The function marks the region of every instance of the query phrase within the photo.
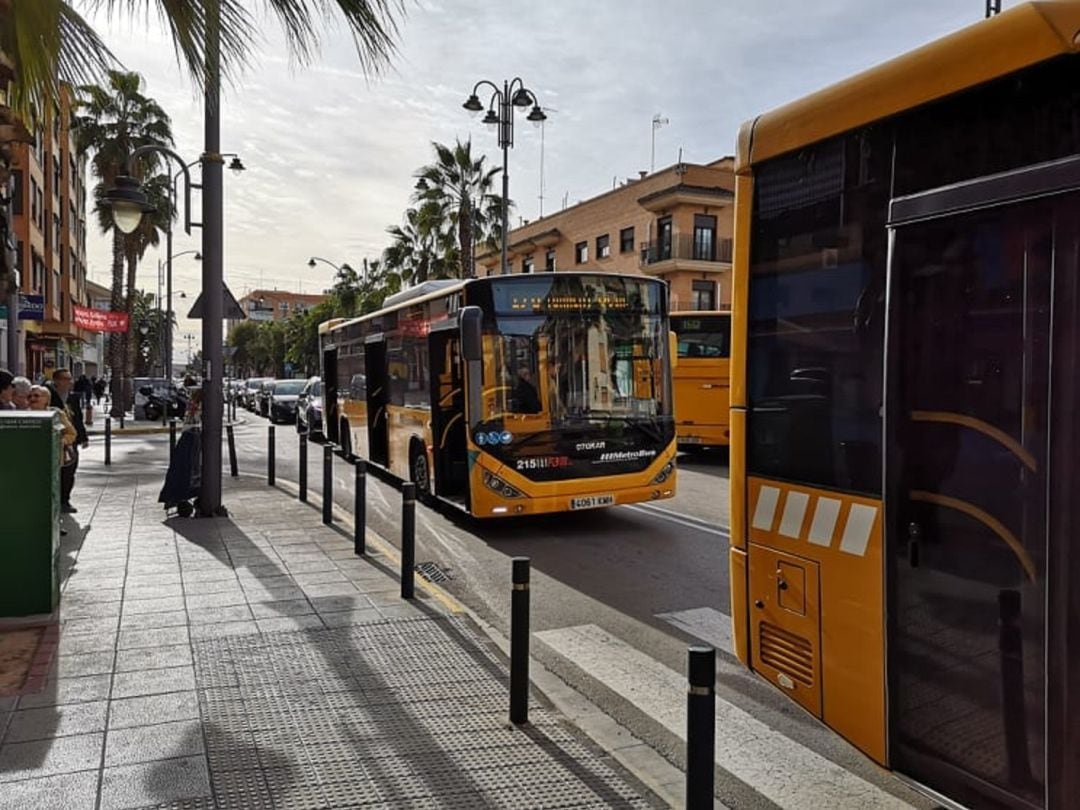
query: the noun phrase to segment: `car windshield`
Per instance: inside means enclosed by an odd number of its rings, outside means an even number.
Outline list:
[[[323,392],[323,387],[321,381],[316,381],[312,386],[309,392],[309,396],[314,397],[321,397]]]
[[[291,380],[275,383],[272,390],[275,395],[299,395],[302,391],[306,383],[304,380]]]

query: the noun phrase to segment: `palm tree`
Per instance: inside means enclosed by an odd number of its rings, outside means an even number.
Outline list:
[[[117,176],[124,173],[127,157],[134,149],[147,144],[169,145],[173,142],[169,117],[157,103],[142,93],[143,83],[139,74],[109,71],[107,86],[85,85],[79,88],[77,140],[80,152],[93,152],[92,168],[97,181],[95,196],[99,226],[104,233],[112,233],[113,240],[111,310],[132,312],[135,268],[148,246],[157,244],[157,229],[166,227],[173,214],[167,195],[169,179],[163,175],[152,176],[145,184],[148,195],[154,197],[157,212],[152,216],[146,217],[134,233],[127,235],[115,228],[107,207],[100,203],[105,190],[112,187]],[[127,404],[128,396],[126,381],[130,340],[122,333],[111,339],[109,363],[112,369],[112,398],[114,415],[119,416]],[[156,155],[146,156],[135,169],[140,176],[149,176],[158,165]],[[125,297],[125,264],[127,269],[127,293]]]
[[[264,33],[263,16],[267,11],[278,19],[293,59],[308,64],[318,52],[322,23],[331,19],[334,7],[352,35],[363,72],[373,75],[387,65],[394,52],[399,16],[404,16],[403,0],[207,0],[180,2],[173,0],[89,0],[92,9],[163,21],[171,34],[178,60],[201,88],[206,78],[206,47],[208,30],[214,19],[219,21],[222,74],[227,78],[239,72],[251,59],[253,49]],[[62,82],[76,86],[100,81],[115,59],[89,24],[74,10],[72,0],[3,0],[0,4],[0,43],[15,63],[16,77],[12,91],[13,107],[34,124],[40,111],[53,109]]]
[[[419,284],[431,278],[445,278],[454,275],[454,269],[458,266],[457,249],[453,233],[440,205],[432,200],[416,208],[407,208],[402,225],[389,227],[387,231],[393,238],[392,244],[384,251],[383,261],[389,270],[399,274],[406,284]]]
[[[501,168],[486,169],[484,155],[474,158],[471,153],[471,139],[463,143],[456,139],[454,148],[435,142],[431,143],[437,156],[435,162],[420,169],[415,175],[418,179],[414,199],[420,202],[436,204],[444,216],[456,230],[457,238],[458,277],[469,278],[475,275],[475,246],[484,241],[493,243],[501,216],[501,197],[491,192]]]

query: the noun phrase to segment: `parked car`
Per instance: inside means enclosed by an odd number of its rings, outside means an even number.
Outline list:
[[[307,381],[303,379],[276,380],[270,387],[268,415],[271,423],[284,422],[292,422],[296,420],[299,395],[305,387]]]
[[[242,395],[241,404],[250,411],[254,412],[257,410],[258,398],[258,392],[264,382],[273,379],[266,377],[257,377],[248,379],[245,383]]]
[[[318,376],[308,379],[299,397],[297,406],[296,421],[298,432],[305,432],[310,436],[324,436],[323,427],[323,386],[322,381]]]
[[[261,416],[269,418],[270,397],[273,386],[276,381],[274,378],[265,378],[256,392],[256,412]]]

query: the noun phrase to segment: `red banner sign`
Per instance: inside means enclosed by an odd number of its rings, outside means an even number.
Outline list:
[[[129,328],[128,313],[108,310],[101,310],[73,305],[75,326],[88,330],[99,332],[127,332]]]

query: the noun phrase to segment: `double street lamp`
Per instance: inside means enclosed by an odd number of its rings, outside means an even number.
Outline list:
[[[535,93],[524,86],[520,78],[504,81],[501,87],[486,79],[476,83],[471,94],[463,104],[463,108],[475,115],[485,109],[477,93],[483,86],[492,90],[483,123],[497,128],[498,142],[503,154],[502,181],[502,223],[501,274],[508,274],[508,208],[509,204],[508,169],[508,149],[513,146],[514,109],[533,106],[526,119],[538,125],[548,118],[541,108]]]
[[[313,256],[308,259],[307,264],[309,268],[315,268],[318,261],[335,269],[336,272],[341,273],[347,271],[352,271],[351,267],[346,261],[339,265],[320,257]],[[367,279],[367,263],[365,259],[363,266],[363,282],[366,283]]]

